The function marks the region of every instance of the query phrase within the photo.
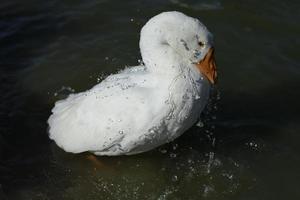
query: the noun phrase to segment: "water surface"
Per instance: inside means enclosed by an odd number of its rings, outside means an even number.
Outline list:
[[[0,91],[1,95],[0,108],[0,199],[139,199],[212,199],[216,200],[233,199],[300,199],[299,185],[300,175],[300,142],[299,91],[300,71],[299,57],[300,39],[299,15],[300,3],[295,0],[286,1],[268,0],[264,1],[182,0],[127,1],[117,0],[98,0],[80,1],[62,0],[36,1],[9,0],[0,2]],[[215,36],[216,56],[220,79],[212,100],[203,115],[204,127],[194,127],[175,141],[150,152],[134,156],[110,157],[100,157],[101,166],[96,165],[88,159],[88,154],[75,155],[64,152],[48,139],[46,122],[55,101],[64,98],[70,93],[83,91],[91,87],[104,77],[127,66],[136,65],[140,57],[138,45],[140,28],[149,18],[163,11],[177,10],[198,18],[205,24]]]

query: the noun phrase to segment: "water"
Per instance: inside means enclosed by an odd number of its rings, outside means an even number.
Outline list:
[[[216,200],[231,199],[300,199],[299,185],[300,173],[300,152],[299,81],[300,74],[299,53],[300,41],[299,12],[300,6],[297,0],[284,1],[270,0],[262,1],[254,0],[250,1],[218,0],[211,1],[175,0],[134,1],[108,0],[73,1],[69,0],[29,1],[11,0],[0,2],[0,61],[1,65],[0,72],[0,199],[173,199],[212,199]],[[193,127],[182,136],[173,142],[150,152],[134,156],[112,157],[99,157],[97,162],[88,154],[73,155],[64,152],[48,139],[46,120],[55,101],[66,97],[69,93],[86,90],[101,80],[107,75],[118,71],[126,66],[136,65],[140,56],[138,47],[139,31],[143,24],[152,16],[167,10],[178,10],[201,19],[215,36],[216,57],[218,66],[220,99],[215,98],[203,115],[203,125]]]

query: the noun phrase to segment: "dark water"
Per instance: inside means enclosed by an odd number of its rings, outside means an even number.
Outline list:
[[[299,14],[300,4],[298,0],[283,1],[275,0],[258,1],[212,0],[154,0],[150,1],[96,0],[83,1],[75,0],[51,0],[47,1],[27,0],[3,0],[0,4],[0,126],[0,199],[156,199],[223,199],[263,200],[270,199],[300,199],[300,116],[299,91],[300,75],[300,38]],[[178,10],[200,19],[211,31],[215,36],[216,56],[220,77],[218,86],[219,94],[215,94],[212,102],[203,115],[204,127],[195,127],[173,142],[153,151],[135,156],[113,157],[98,157],[103,166],[96,166],[87,158],[88,154],[73,155],[64,152],[48,139],[46,120],[55,101],[64,97],[72,91],[83,91],[95,84],[104,76],[116,72],[126,66],[135,65],[140,57],[138,46],[140,28],[150,17],[167,10]]]

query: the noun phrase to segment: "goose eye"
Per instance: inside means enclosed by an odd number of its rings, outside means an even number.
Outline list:
[[[201,41],[198,42],[198,43],[200,47],[204,47],[205,43]]]

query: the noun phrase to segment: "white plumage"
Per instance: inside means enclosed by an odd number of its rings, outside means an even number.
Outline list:
[[[97,155],[113,155],[134,154],[147,151],[167,142],[171,141],[180,135],[197,121],[202,110],[206,104],[209,94],[210,82],[199,70],[195,64],[203,60],[212,45],[212,36],[205,27],[198,20],[177,12],[166,12],[158,15],[149,20],[141,32],[140,47],[144,65],[128,68],[115,75],[111,75],[88,91],[70,95],[67,99],[56,102],[49,120],[49,137],[55,141],[61,148],[68,152],[78,153],[86,151],[90,151]],[[205,44],[200,46],[199,42]]]

